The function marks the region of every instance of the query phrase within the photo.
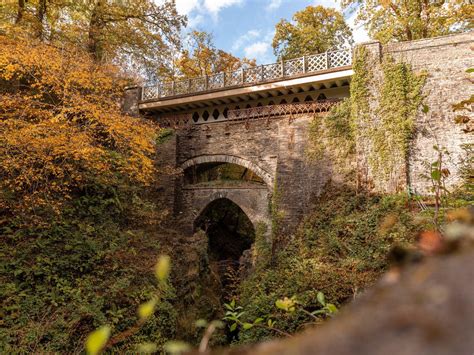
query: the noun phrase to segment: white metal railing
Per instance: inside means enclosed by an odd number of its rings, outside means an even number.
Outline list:
[[[338,67],[347,66],[352,64],[352,49],[343,49],[345,50],[329,51],[324,53],[314,54],[270,64],[262,65],[238,70],[231,72],[223,72],[213,75],[177,81],[165,82],[161,82],[156,85],[143,87],[141,100],[145,101],[187,94],[197,93],[230,87],[241,86],[248,84],[255,84],[267,81],[309,73],[314,73],[320,71]]]

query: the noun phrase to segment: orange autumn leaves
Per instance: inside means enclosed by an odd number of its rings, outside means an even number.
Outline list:
[[[152,158],[157,127],[143,120],[120,114],[119,102],[124,87],[127,83],[113,66],[96,65],[86,54],[78,50],[57,48],[38,42],[0,36],[0,146],[0,211],[6,214],[27,213],[39,210],[50,210],[59,213],[62,203],[86,186],[98,184],[119,185],[124,182],[135,184],[149,184],[154,174],[154,167]]]

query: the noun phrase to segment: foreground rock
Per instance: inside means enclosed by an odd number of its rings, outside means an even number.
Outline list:
[[[229,354],[288,354],[349,355],[392,354],[435,355],[440,354],[470,355],[474,354],[474,246],[469,246],[452,253],[431,258],[422,263],[405,268],[402,272],[393,270],[375,287],[343,310],[337,318],[318,328],[310,330],[289,340],[285,340],[263,343],[250,348],[225,349],[222,353]]]

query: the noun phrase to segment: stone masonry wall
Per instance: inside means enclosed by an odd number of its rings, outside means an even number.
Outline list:
[[[409,42],[393,43],[381,47],[378,43],[366,44],[371,57],[370,67],[374,77],[373,92],[376,100],[371,105],[377,105],[377,85],[383,78],[381,64],[384,57],[392,57],[396,61],[410,64],[414,72],[427,72],[427,79],[423,90],[424,102],[429,108],[429,112],[425,114],[419,110],[416,120],[416,134],[413,138],[408,165],[408,176],[410,188],[419,193],[429,193],[430,181],[422,176],[430,173],[426,165],[436,160],[436,152],[433,148],[434,145],[446,147],[450,154],[446,161],[446,167],[452,172],[447,182],[448,186],[456,186],[460,181],[459,166],[466,157],[466,153],[462,148],[462,144],[473,143],[473,134],[464,133],[462,126],[454,123],[454,119],[457,113],[453,111],[452,105],[469,97],[474,94],[474,87],[467,69],[474,67],[474,32],[459,34]],[[367,159],[367,151],[359,150],[359,159]],[[378,190],[391,192],[390,187],[386,186],[378,186]],[[368,170],[367,175],[371,176],[370,168],[365,165]],[[358,142],[358,146],[363,146],[365,142]],[[473,118],[472,113],[463,112]]]
[[[466,155],[462,148],[463,144],[474,142],[472,133],[468,135],[462,131],[462,126],[454,123],[455,113],[452,108],[453,104],[466,99],[474,94],[474,85],[469,79],[470,74],[466,73],[466,69],[474,67],[474,32],[388,45],[383,50],[384,57],[390,55],[398,61],[402,61],[410,64],[414,71],[426,70],[428,75],[423,93],[426,97],[424,101],[430,111],[426,114],[419,112],[417,119],[417,131],[410,156],[409,167],[411,186],[419,192],[428,192],[429,182],[422,177],[426,170],[426,162],[432,162],[436,160],[436,153],[432,146],[436,144],[446,147],[450,154],[447,166],[452,174],[448,181],[449,185],[453,186],[459,183],[459,166]],[[474,116],[470,113],[472,121]]]
[[[268,122],[264,120],[256,120],[251,122],[247,128],[244,122],[226,122],[201,125],[195,125],[186,131],[179,131],[177,137],[177,165],[181,166],[191,158],[206,156],[221,156],[236,157],[247,160],[269,175],[271,180],[276,181],[276,186],[267,186],[267,203],[265,207],[267,211],[260,213],[269,215],[270,200],[276,187],[279,198],[278,207],[283,213],[282,225],[289,231],[294,228],[313,197],[320,194],[325,184],[332,176],[331,162],[327,161],[314,162],[306,158],[306,152],[308,140],[308,126],[313,117],[311,114],[292,119],[285,117],[272,119]],[[184,192],[177,188],[176,213],[188,215],[187,209],[194,207],[189,205],[189,192]],[[176,185],[182,186],[182,181]]]

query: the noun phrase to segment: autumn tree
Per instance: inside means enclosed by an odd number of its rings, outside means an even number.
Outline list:
[[[341,0],[342,7],[346,9],[350,7],[356,6],[358,12],[357,21],[364,24],[371,37],[384,43],[393,40],[402,41],[433,37],[466,30],[473,28],[474,7],[465,0],[376,0]]]
[[[171,54],[180,48],[180,31],[186,24],[186,18],[177,13],[174,1],[157,2],[152,0],[83,0],[79,1],[57,0],[20,0],[16,1],[8,0],[2,11],[2,22],[18,28],[31,36],[61,47],[75,45],[88,51],[95,61],[100,62],[105,60],[119,64],[128,69],[147,75],[160,75],[162,71],[171,70]]]
[[[178,76],[188,78],[210,75],[220,72],[228,72],[237,70],[243,67],[255,66],[255,60],[246,58],[240,59],[227,52],[216,48],[211,34],[206,32],[198,31],[193,31],[188,35],[187,46],[181,53],[176,62]]]
[[[153,140],[158,130],[143,120],[120,114],[119,102],[124,86],[129,82],[121,77],[115,67],[96,64],[86,54],[72,50],[62,50],[34,41],[0,36],[1,51],[0,57],[0,167],[0,212],[5,215],[36,214],[41,210],[59,213],[62,204],[89,186],[98,185],[120,185],[120,180],[146,184],[152,179],[154,172],[152,156],[154,152]]]
[[[335,9],[322,6],[308,6],[303,10],[299,11],[294,14],[291,22],[283,19],[276,25],[274,38],[272,44],[275,55],[280,58],[291,58],[301,56],[310,53],[320,53],[328,50],[343,48],[352,44],[352,31],[346,23],[342,14]]]

